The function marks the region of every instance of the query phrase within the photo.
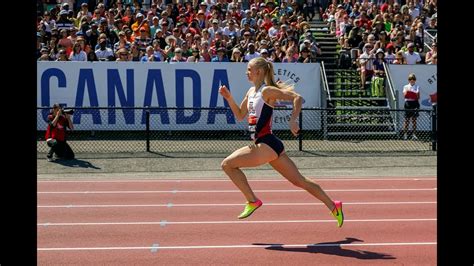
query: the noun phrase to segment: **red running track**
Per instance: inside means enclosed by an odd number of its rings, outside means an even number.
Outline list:
[[[38,265],[73,264],[127,265],[212,264],[296,264],[300,265],[329,264],[375,264],[436,265],[436,178],[420,178],[399,180],[368,179],[352,180],[316,180],[335,199],[343,200],[346,221],[342,228],[337,228],[336,223],[325,206],[304,191],[299,191],[288,182],[280,181],[249,181],[255,190],[278,190],[278,192],[257,192],[258,196],[264,201],[264,205],[246,220],[235,219],[243,207],[243,196],[237,192],[223,192],[236,189],[230,181],[207,181],[87,182],[39,182],[38,189]],[[355,189],[366,189],[367,191],[350,191]],[[377,188],[384,191],[369,191]],[[96,193],[106,190],[110,193]],[[61,193],[74,191],[80,193]]]

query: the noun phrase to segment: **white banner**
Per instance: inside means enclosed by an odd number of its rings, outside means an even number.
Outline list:
[[[246,76],[247,63],[177,63],[101,62],[48,62],[40,61],[37,65],[37,107],[48,107],[57,102],[65,106],[82,107],[228,107],[227,103],[218,92],[218,88],[224,84],[230,89],[236,102],[240,103],[251,85]],[[231,112],[213,112],[196,110],[182,111],[161,110],[151,113],[151,129],[176,130],[228,130],[244,129],[246,121],[237,122]],[[73,121],[76,130],[143,130],[145,126],[144,112],[140,110],[115,110],[101,111],[88,109],[86,110],[77,110],[73,116]],[[303,107],[320,107],[320,75],[319,64],[299,64],[280,63],[274,64],[275,78],[295,84],[295,89],[304,99]],[[287,118],[285,112],[279,111],[274,113],[274,129],[288,129],[288,123],[277,123]],[[37,129],[44,130],[46,126],[47,109],[38,116]],[[320,123],[309,123],[314,127],[309,129],[320,128]],[[283,103],[279,106],[291,107],[291,103]]]
[[[403,87],[408,84],[408,76],[410,73],[414,73],[417,79],[416,84],[420,86],[420,109],[431,110],[432,106],[430,99],[430,94],[437,92],[437,65],[403,65],[389,64],[390,72],[395,90],[398,91],[398,95],[399,109],[404,109],[404,104]],[[418,117],[417,130],[431,130],[430,125],[431,125],[429,113],[427,112],[420,112],[420,116]],[[404,117],[401,114],[399,124],[401,128],[403,125]]]

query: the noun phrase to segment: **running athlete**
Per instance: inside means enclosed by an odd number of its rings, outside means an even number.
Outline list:
[[[254,211],[262,205],[262,201],[258,199],[250,187],[245,175],[239,168],[246,167],[254,167],[268,163],[277,171],[293,184],[307,191],[325,204],[336,219],[339,227],[343,225],[344,218],[341,201],[334,201],[323,191],[319,185],[301,175],[295,164],[285,153],[282,141],[272,134],[271,130],[273,107],[277,100],[293,100],[293,109],[289,123],[292,134],[297,137],[300,129],[297,121],[302,105],[302,97],[293,91],[293,87],[274,82],[273,73],[273,64],[263,58],[259,57],[249,61],[247,69],[247,78],[255,85],[248,90],[239,108],[226,86],[221,86],[218,91],[227,101],[235,117],[240,121],[248,115],[249,131],[254,144],[238,149],[222,161],[221,165],[224,171],[244,195],[247,201],[244,211],[237,218],[242,219],[249,217]]]

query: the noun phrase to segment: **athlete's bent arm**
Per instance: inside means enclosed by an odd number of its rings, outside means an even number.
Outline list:
[[[262,94],[264,101],[268,103],[272,103],[277,100],[289,100],[293,101],[293,108],[291,116],[289,123],[290,125],[290,129],[293,135],[297,136],[300,129],[298,123],[297,123],[301,109],[302,105],[302,97],[294,91],[290,90],[284,90],[271,86],[267,86],[262,90]]]
[[[238,121],[242,121],[244,119],[248,112],[247,105],[248,94],[247,93],[240,105],[240,107],[237,105],[230,92],[226,87],[225,85],[224,85],[219,88],[219,92],[227,101],[234,115],[237,119]]]

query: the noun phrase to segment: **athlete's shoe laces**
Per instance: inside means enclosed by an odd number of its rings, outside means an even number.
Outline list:
[[[331,213],[336,219],[338,223],[338,227],[342,227],[344,220],[344,216],[342,208],[342,202],[340,201],[334,201],[335,206]]]
[[[247,202],[244,210],[238,217],[238,219],[243,219],[248,217],[257,209],[263,204],[261,200],[258,200],[254,202]]]

